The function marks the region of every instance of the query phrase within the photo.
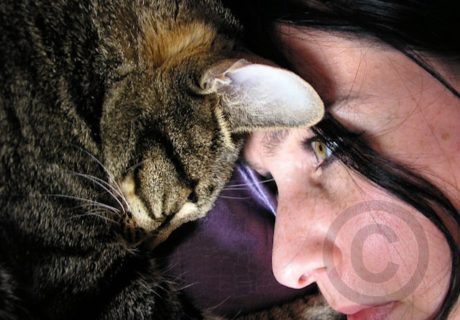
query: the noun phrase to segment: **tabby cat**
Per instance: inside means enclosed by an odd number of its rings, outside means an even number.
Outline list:
[[[186,303],[155,262],[154,248],[181,224],[204,216],[229,178],[246,132],[258,129],[309,126],[319,121],[323,113],[323,104],[312,88],[294,74],[269,65],[245,51],[237,41],[242,29],[237,21],[217,0],[3,0],[0,5],[0,214],[0,319],[178,319],[201,318],[202,314]]]

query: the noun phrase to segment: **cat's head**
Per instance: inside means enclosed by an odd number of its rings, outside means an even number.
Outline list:
[[[308,126],[315,124],[323,117],[324,107],[318,95],[308,84],[295,74],[279,68],[236,58],[190,58],[166,64],[150,72],[137,72],[129,73],[113,85],[105,103],[101,130],[104,152],[105,164],[112,174],[117,188],[121,190],[126,225],[153,236],[155,244],[163,240],[176,228],[184,223],[201,217],[210,209],[218,194],[230,177],[234,165],[239,155],[243,135],[254,130]]]

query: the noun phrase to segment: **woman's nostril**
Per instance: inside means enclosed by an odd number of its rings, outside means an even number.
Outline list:
[[[299,287],[304,287],[308,285],[309,284],[308,281],[308,277],[305,275],[301,275],[298,280],[298,283]]]
[[[300,266],[294,264],[290,264],[283,267],[274,266],[273,270],[275,277],[279,283],[283,285],[291,288],[298,289],[304,287],[309,284],[308,282],[309,280],[307,275],[301,272]]]

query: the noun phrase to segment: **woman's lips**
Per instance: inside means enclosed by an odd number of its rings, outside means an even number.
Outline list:
[[[347,320],[386,320],[395,307],[396,304],[393,302],[369,307],[364,307],[362,306],[343,308],[340,312],[347,314]]]

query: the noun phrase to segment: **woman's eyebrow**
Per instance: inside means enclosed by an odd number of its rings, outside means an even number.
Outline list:
[[[263,148],[265,152],[268,156],[271,156],[275,154],[278,147],[288,136],[289,134],[289,130],[283,129],[284,130],[279,130],[269,131],[265,133],[262,139],[262,142]]]
[[[324,103],[326,111],[327,112],[331,112],[331,110],[349,105],[353,105],[359,103],[363,103],[367,101],[368,99],[374,97],[372,96],[373,95],[360,93],[361,94],[353,94],[349,93],[349,94],[341,96],[337,96],[337,97],[331,100],[324,99]]]

